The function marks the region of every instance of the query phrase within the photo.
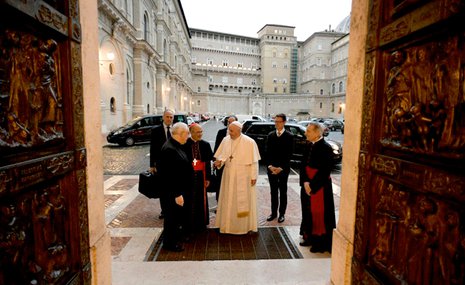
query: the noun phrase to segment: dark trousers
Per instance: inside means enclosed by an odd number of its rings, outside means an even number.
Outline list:
[[[287,203],[287,191],[288,185],[287,187],[289,172],[291,170],[284,170],[280,173],[274,176],[269,170],[267,172],[270,185],[271,203],[271,214],[276,216],[278,209],[279,204],[279,215],[284,216],[286,211]]]
[[[181,217],[183,212],[183,208],[175,203],[174,198],[161,197],[160,200],[161,206],[163,210],[164,216],[163,246],[174,246],[181,242],[182,235],[181,230]]]

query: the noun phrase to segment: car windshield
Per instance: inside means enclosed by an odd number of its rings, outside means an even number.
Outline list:
[[[130,121],[125,125],[127,126],[132,126],[140,120],[140,117],[136,117],[138,118],[135,118]]]

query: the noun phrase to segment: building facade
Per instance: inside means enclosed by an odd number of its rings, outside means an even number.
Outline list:
[[[192,77],[191,64],[191,50],[190,35],[180,1],[169,0],[134,1],[104,0],[99,2],[99,34],[100,48],[99,52],[100,80],[100,91],[102,118],[102,132],[106,132],[125,123],[135,117],[145,114],[162,112],[166,107],[178,111],[188,111],[191,94],[190,83]]]
[[[102,115],[102,133],[106,133],[140,115],[162,112],[167,108],[186,113],[190,112],[223,115],[234,113],[255,114],[269,117],[281,112],[300,119],[317,116],[343,118],[347,72],[348,27],[314,33],[305,42],[298,42],[294,34],[294,27],[267,24],[257,32],[257,38],[189,28],[179,0],[122,1],[118,0],[101,0],[99,4],[99,34],[100,100]]]

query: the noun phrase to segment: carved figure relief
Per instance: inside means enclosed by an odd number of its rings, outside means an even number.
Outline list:
[[[384,145],[410,150],[421,153],[438,153],[443,156],[457,158],[465,158],[465,120],[464,63],[465,57],[462,51],[464,48],[461,40],[456,37],[450,37],[440,41],[393,51],[385,56],[386,66],[387,66],[384,92],[386,103],[384,119],[384,137],[382,141]]]
[[[52,39],[44,40],[30,34],[10,30],[6,30],[0,37],[0,81],[1,85],[0,90],[0,148],[10,147],[29,147],[44,144],[48,142],[63,139],[62,94],[57,43]]]
[[[444,284],[461,284],[465,281],[463,271],[465,267],[464,250],[464,237],[460,230],[463,226],[463,213],[452,208],[444,202],[434,200],[425,196],[402,191],[396,186],[381,179],[377,179],[376,186],[379,190],[376,202],[376,217],[373,222],[376,229],[374,233],[374,244],[371,248],[370,256],[377,266],[400,280],[405,280],[410,284],[435,284],[440,281]]]

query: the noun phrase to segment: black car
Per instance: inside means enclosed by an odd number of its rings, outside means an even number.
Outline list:
[[[323,122],[324,126],[325,125],[332,131],[334,131],[342,129],[344,124],[342,121],[335,119],[328,119]]]
[[[152,128],[158,125],[162,124],[162,115],[147,115],[140,117],[138,117],[132,120],[125,125],[120,127],[115,130],[111,131],[107,136],[107,141],[110,143],[116,143],[122,146],[124,145],[131,146],[139,142],[149,142],[151,138],[151,132]],[[174,117],[173,123],[179,122],[183,122],[187,124],[187,116],[184,114],[175,114]]]
[[[275,124],[272,122],[254,122],[245,132],[245,134],[255,140],[259,149],[261,155],[263,158],[266,150],[267,138],[269,133],[275,130]],[[301,161],[305,150],[307,146],[308,142],[305,135],[306,128],[298,124],[288,123],[285,125],[285,129],[291,132],[294,136],[294,148],[292,160],[296,161]],[[334,163],[340,163],[342,159],[342,145],[338,142],[328,139],[324,139],[329,143],[333,149],[333,159]]]
[[[259,120],[255,119],[251,119],[249,120],[245,120],[242,124],[242,133],[245,133],[248,128],[254,123],[258,122],[262,122]]]

